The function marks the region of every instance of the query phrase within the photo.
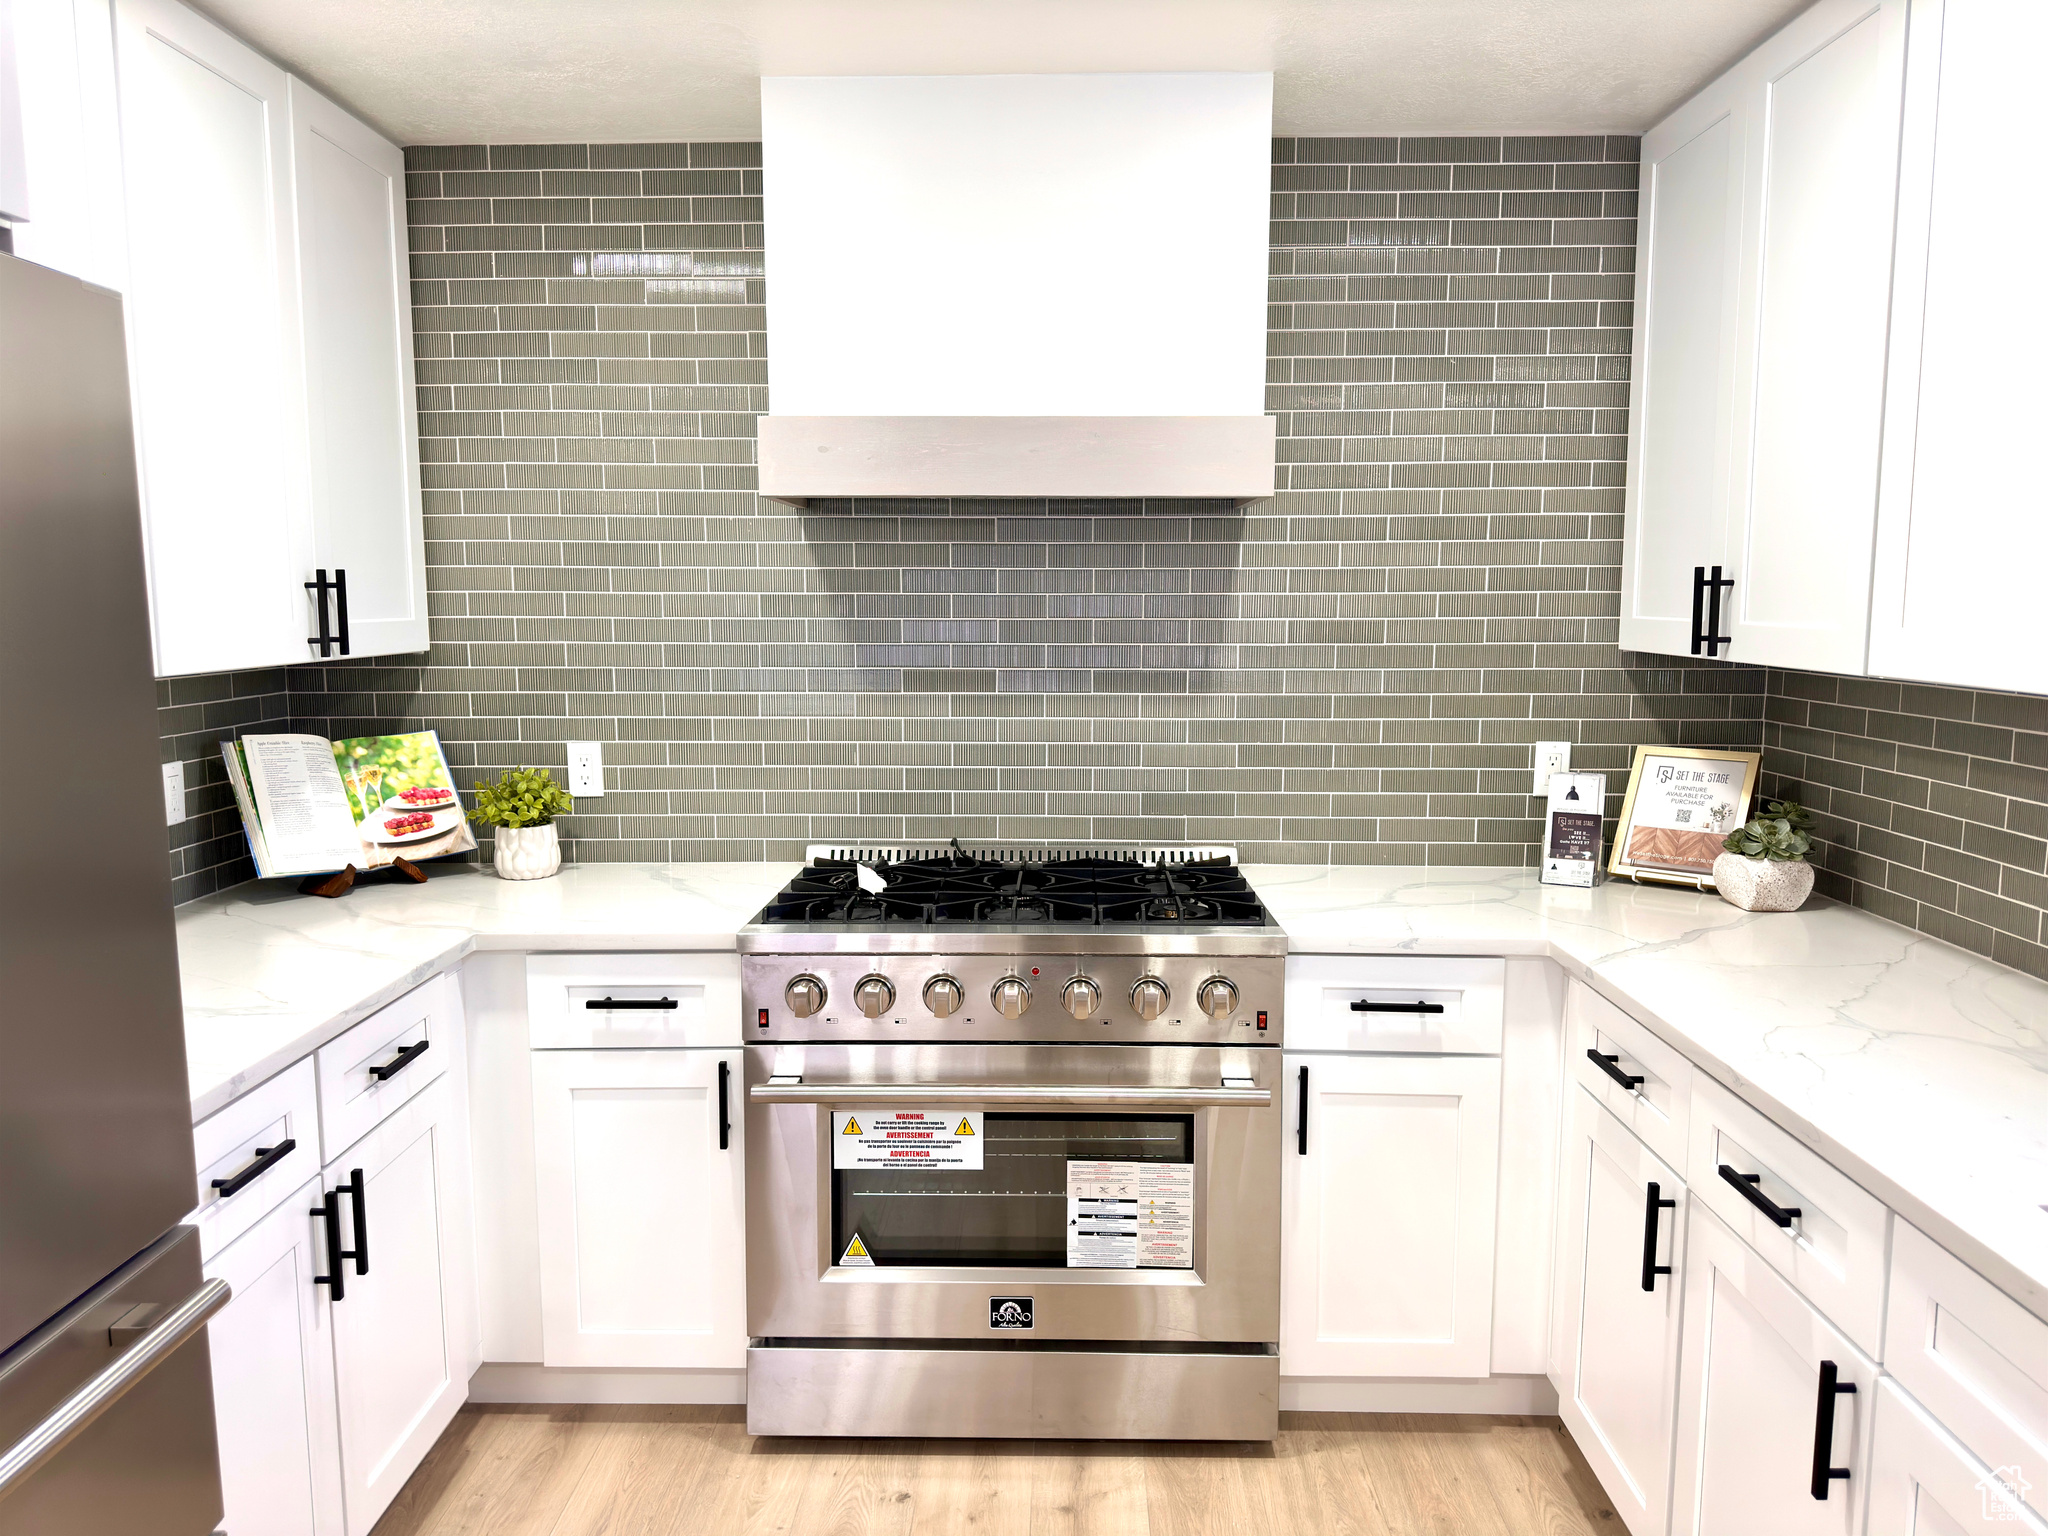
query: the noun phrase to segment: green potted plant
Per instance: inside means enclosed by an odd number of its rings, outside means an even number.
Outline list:
[[[1748,822],[1728,834],[1712,868],[1716,890],[1730,903],[1748,911],[1792,911],[1798,909],[1812,892],[1815,870],[1806,860],[1812,846],[1810,812],[1794,801],[1767,800]]]
[[[556,874],[561,862],[560,844],[554,818],[574,809],[570,795],[553,780],[550,770],[519,767],[507,771],[493,784],[479,784],[468,819],[494,828],[494,864],[501,878],[521,880],[544,878]]]

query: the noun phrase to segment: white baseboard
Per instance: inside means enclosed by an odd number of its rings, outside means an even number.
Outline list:
[[[1279,1409],[1289,1411],[1428,1414],[1555,1415],[1558,1410],[1557,1392],[1544,1376],[1498,1375],[1472,1380],[1281,1378]]]
[[[469,1401],[484,1403],[596,1404],[742,1404],[745,1400],[745,1369],[660,1370],[553,1368],[527,1363],[486,1363],[470,1378]]]

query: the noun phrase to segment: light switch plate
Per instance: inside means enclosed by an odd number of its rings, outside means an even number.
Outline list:
[[[569,790],[572,797],[600,797],[604,794],[602,752],[601,743],[593,741],[572,741],[567,743]]]
[[[1566,742],[1551,742],[1539,741],[1534,744],[1534,765],[1532,794],[1543,795],[1547,793],[1551,774],[1570,772],[1570,744]]]
[[[162,764],[163,788],[167,825],[175,825],[185,820],[185,794],[182,761]]]

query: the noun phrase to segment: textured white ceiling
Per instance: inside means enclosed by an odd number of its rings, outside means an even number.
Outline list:
[[[760,74],[971,73],[1272,68],[1277,134],[1641,131],[1809,0],[198,0],[202,8],[405,143],[667,141],[758,137]]]

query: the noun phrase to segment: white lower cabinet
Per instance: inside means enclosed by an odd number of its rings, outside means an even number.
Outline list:
[[[548,1366],[707,1368],[743,1368],[746,1350],[741,1058],[737,1049],[536,1049],[532,1058],[541,1273],[543,1361]]]
[[[467,1131],[455,1075],[444,1076],[396,1110],[329,1166],[322,1180],[327,1194],[338,1199],[341,1249],[341,1294],[325,1305],[332,1322],[348,1536],[365,1536],[464,1402],[476,1362],[473,1246],[470,1231]],[[323,1251],[323,1267],[336,1262]]]
[[[1620,1121],[1581,1088],[1567,1082],[1572,1102],[1562,1182],[1553,1354],[1561,1416],[1632,1536],[1662,1536],[1668,1527],[1683,1291],[1682,1261],[1688,1200],[1684,1182]]]
[[[234,1297],[208,1326],[224,1503],[223,1529],[230,1536],[344,1536],[344,1513],[333,1360],[327,1315],[314,1281],[324,1258],[309,1209],[321,1201],[320,1181],[310,1180],[205,1265],[207,1277],[227,1280]]]
[[[1876,1407],[1868,1536],[1958,1536],[1962,1533],[1983,1533],[1987,1536],[2048,1536],[2048,1526],[2022,1504],[2020,1496],[2026,1484],[2023,1466],[2011,1465],[1994,1471],[1975,1459],[1888,1379],[1879,1385]]]
[[[1290,1099],[1283,1164],[1281,1371],[1289,1377],[1483,1377],[1489,1374],[1501,1073],[1499,1057],[1288,1053],[1284,1058],[1284,1084]]]
[[[1849,1340],[1704,1206],[1695,1205],[1688,1216],[1683,1335],[1672,1531],[1678,1536],[1858,1536],[1869,1483],[1869,1439],[1878,1370]]]

